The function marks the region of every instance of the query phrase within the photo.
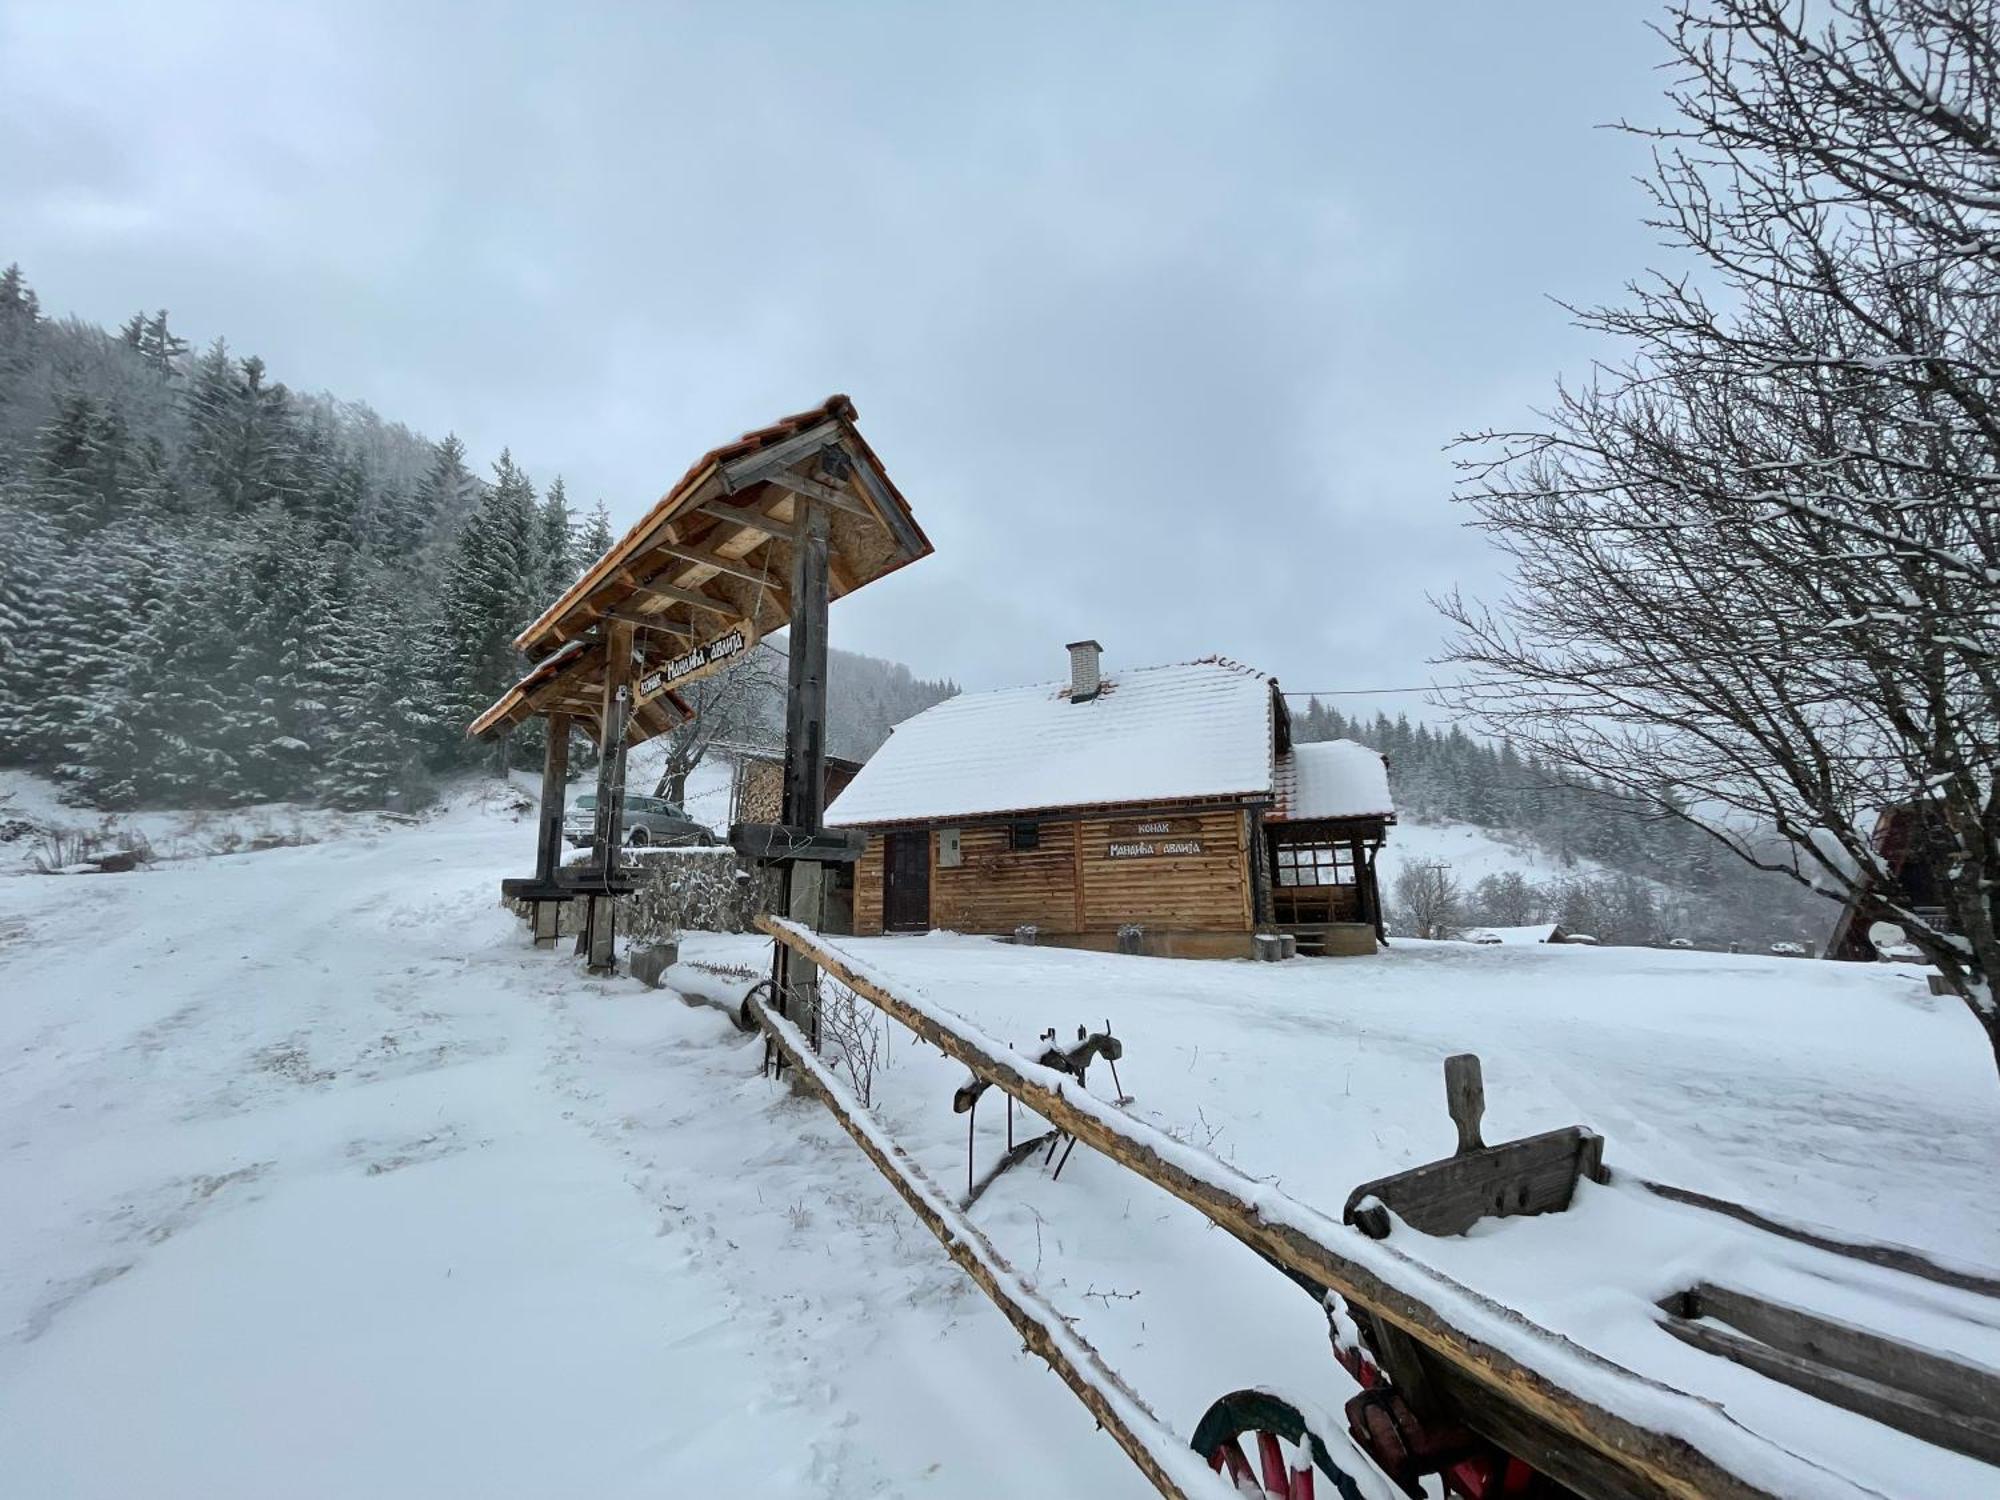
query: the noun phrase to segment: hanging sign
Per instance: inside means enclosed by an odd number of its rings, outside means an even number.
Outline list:
[[[1196,837],[1165,837],[1149,839],[1114,839],[1106,844],[1105,858],[1114,860],[1122,859],[1168,857],[1192,857],[1204,855],[1203,841]]]
[[[755,626],[745,620],[713,638],[674,655],[642,677],[639,683],[639,698],[642,702],[711,674],[732,663],[747,653],[756,641]]]

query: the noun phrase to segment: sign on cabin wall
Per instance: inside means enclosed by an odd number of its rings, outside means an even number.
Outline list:
[[[1136,858],[1201,856],[1205,851],[1203,841],[1197,837],[1162,837],[1146,839],[1114,839],[1106,844],[1105,858],[1114,860]]]
[[[1194,816],[1162,816],[1112,822],[1107,830],[1112,840],[1156,840],[1161,838],[1198,835],[1201,830],[1201,819]]]
[[[756,633],[754,625],[744,620],[713,638],[675,655],[640,679],[638,696],[639,702],[645,702],[668,690],[679,687],[719,670],[746,654],[755,643]]]

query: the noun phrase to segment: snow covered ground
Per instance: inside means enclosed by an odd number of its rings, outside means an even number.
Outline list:
[[[1059,1468],[1115,1494],[1143,1492],[1066,1392],[1039,1369],[820,1113],[761,1080],[758,1053],[716,1016],[625,981],[587,982],[564,957],[535,953],[494,899],[495,880],[530,863],[534,830],[478,795],[422,827],[89,879],[0,879],[0,1401],[0,1492],[25,1496],[645,1495],[750,1490],[774,1494],[1027,1494]],[[1044,1432],[1060,1459],[1018,1438]]]
[[[534,829],[482,792],[415,828],[357,826],[319,843],[86,879],[0,878],[0,1476],[0,1492],[42,1496],[801,1494],[839,1496],[1141,1495],[1151,1492],[820,1111],[760,1077],[760,1050],[717,1015],[535,951],[493,900],[496,879],[528,868]],[[1256,966],[1022,950],[944,935],[855,943],[871,960],[1014,1040],[1110,1018],[1130,1049],[1119,1069],[1136,1113],[1335,1214],[1353,1183],[1448,1151],[1439,1060],[1468,1047],[1486,1059],[1489,1139],[1579,1121],[1603,1131],[1612,1165],[1971,1261],[2000,1262],[2000,1215],[1989,1167],[2000,1151],[2000,1096],[1971,1023],[1901,970],[1673,952],[1403,944],[1376,958]],[[1155,1190],[1081,1149],[1056,1183],[1032,1167],[1006,1177],[977,1207],[982,1224],[1173,1426],[1185,1432],[1223,1390],[1272,1382],[1334,1409],[1346,1393],[1315,1308],[1297,1289]],[[962,1183],[964,1122],[948,1108],[956,1067],[898,1039],[878,1083],[881,1113],[941,1184]],[[694,937],[690,961],[761,969],[768,945],[750,938]],[[1004,1110],[981,1106],[981,1164],[1000,1149]],[[683,963],[681,982],[726,990],[741,981]]]

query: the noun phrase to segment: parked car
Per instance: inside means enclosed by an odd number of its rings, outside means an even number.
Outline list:
[[[623,837],[626,843],[635,846],[713,845],[716,841],[712,831],[688,817],[683,807],[666,799],[629,793],[624,796]],[[594,839],[597,799],[594,793],[578,797],[565,817],[564,834],[569,843],[584,847]]]

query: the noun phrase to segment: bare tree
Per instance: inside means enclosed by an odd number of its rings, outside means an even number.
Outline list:
[[[1478,434],[1465,494],[1513,566],[1513,589],[1489,607],[1452,594],[1440,605],[1458,628],[1450,656],[1484,672],[1453,700],[1489,728],[1559,765],[1600,778],[1702,828],[1741,857],[1899,925],[1960,992],[2000,1058],[1993,980],[2000,961],[2000,376],[2000,39],[1993,0],[1713,0],[1675,5],[1659,32],[1673,54],[1675,125],[1655,130],[1654,224],[1693,256],[1723,294],[1712,301],[1692,276],[1651,276],[1621,306],[1577,313],[1584,325],[1623,340],[1631,354],[1558,398],[1539,431]],[[1921,907],[1879,852],[1873,835],[1884,809],[1916,806],[1945,879],[1947,910]]]
[[[1476,921],[1502,927],[1524,927],[1541,920],[1547,904],[1547,896],[1519,871],[1506,871],[1482,877],[1474,891],[1471,906]]]
[[[786,675],[785,656],[761,644],[743,660],[680,691],[693,715],[660,739],[666,757],[653,795],[678,803],[685,801],[688,779],[717,743],[760,742],[775,733],[775,705],[782,705]]]
[[[1463,899],[1461,890],[1449,865],[1441,862],[1422,862],[1406,866],[1398,873],[1392,892],[1399,924],[1407,926],[1412,936],[1425,939],[1446,939],[1455,935],[1461,922]]]

